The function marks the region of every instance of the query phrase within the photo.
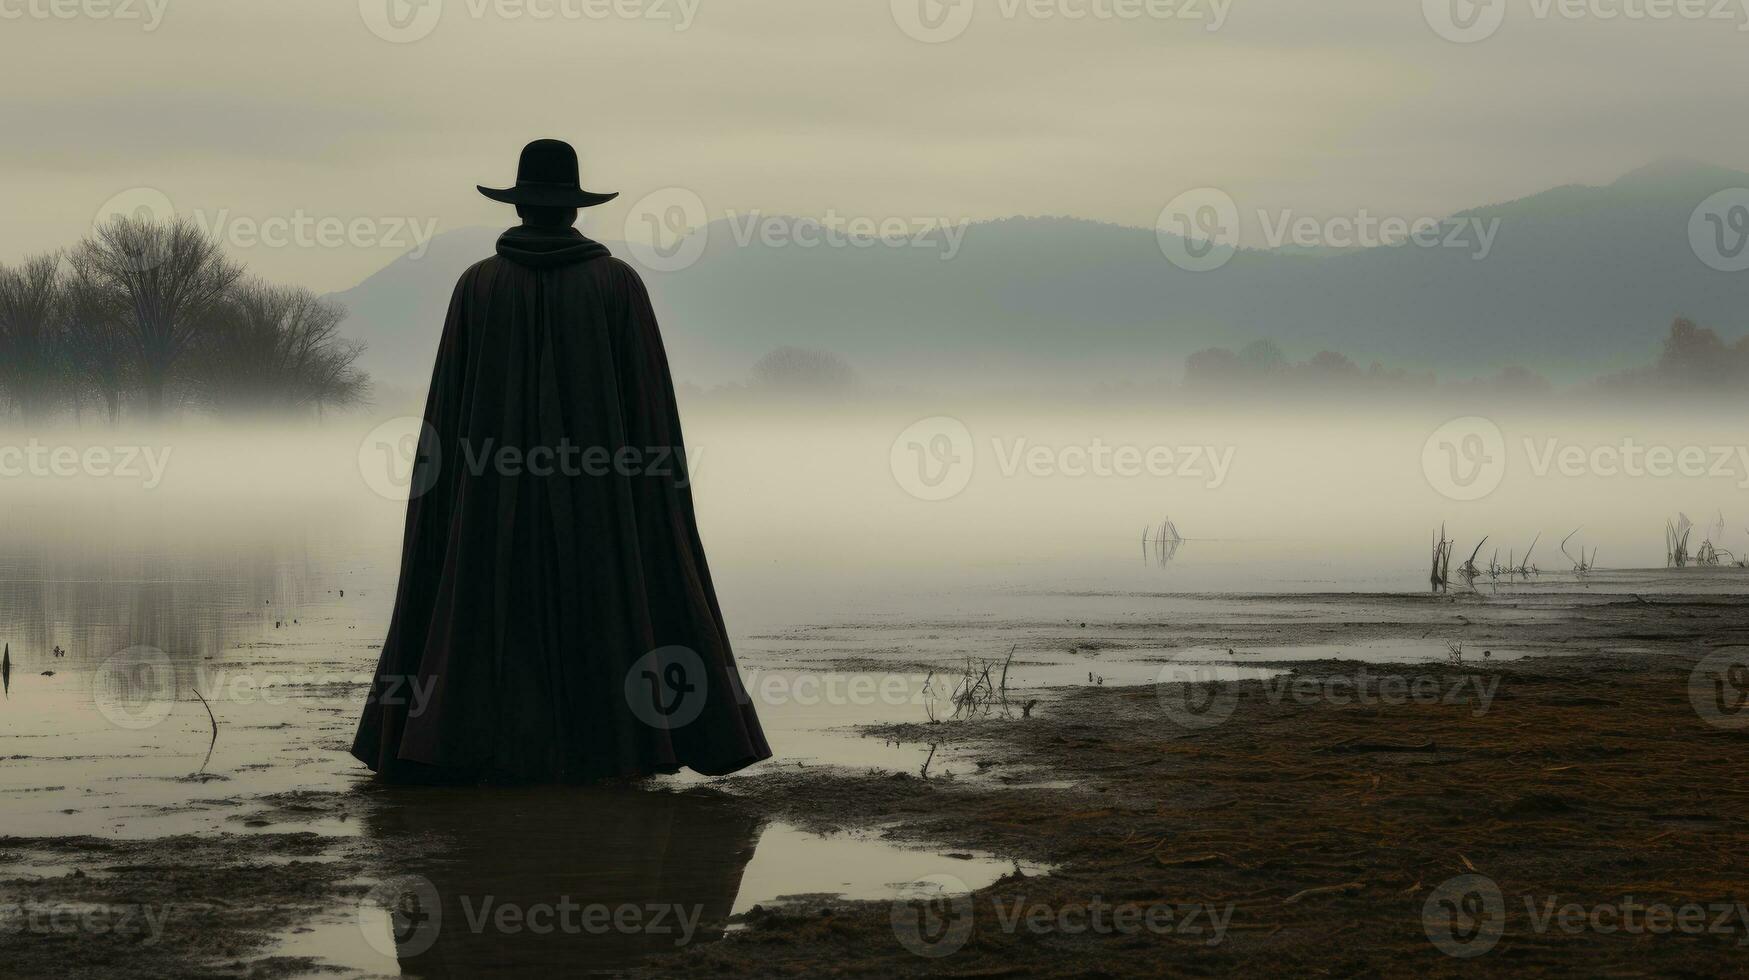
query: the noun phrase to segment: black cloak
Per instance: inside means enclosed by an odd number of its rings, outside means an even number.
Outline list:
[[[648,294],[636,271],[575,230],[523,226],[501,236],[497,254],[466,270],[453,293],[436,360],[412,482],[395,610],[352,753],[386,778],[414,781],[455,778],[568,782],[677,771],[682,765],[708,775],[729,774],[771,754],[739,678],[697,528],[671,375]]]

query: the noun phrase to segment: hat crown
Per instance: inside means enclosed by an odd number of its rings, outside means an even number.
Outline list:
[[[566,142],[552,139],[541,139],[528,143],[522,151],[519,161],[517,183],[556,184],[575,187],[580,185],[580,174],[578,158],[574,148]]]

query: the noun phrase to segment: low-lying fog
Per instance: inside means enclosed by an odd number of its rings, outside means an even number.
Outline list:
[[[970,613],[1038,591],[1424,591],[1432,536],[1443,525],[1456,544],[1455,568],[1486,534],[1477,564],[1525,557],[1547,574],[1564,573],[1581,547],[1604,569],[1664,566],[1666,521],[1692,517],[1691,552],[1709,538],[1727,563],[1749,553],[1749,452],[1738,428],[1704,412],[1595,414],[1582,420],[1552,408],[1473,415],[1446,407],[1286,410],[1001,407],[947,402],[898,408],[787,403],[754,408],[695,403],[684,412],[699,517],[731,628],[741,634],[853,617]],[[144,642],[135,634],[198,615],[201,591],[280,603],[292,588],[336,589],[346,574],[392,585],[415,420],[380,412],[305,426],[218,427],[193,423],[158,431],[67,430],[0,436],[1,610],[16,645],[21,623],[78,625],[92,646]],[[1160,525],[1169,519],[1183,543],[1160,548]]]

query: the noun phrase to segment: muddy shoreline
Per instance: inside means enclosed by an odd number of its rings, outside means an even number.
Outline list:
[[[779,774],[762,777],[755,794],[777,808],[805,793],[792,818],[848,821],[880,811],[920,839],[1002,851],[1054,864],[1047,877],[1007,880],[974,896],[971,932],[960,949],[937,960],[918,957],[897,943],[890,909],[834,909],[829,917],[775,914],[752,926],[759,943],[729,942],[665,964],[666,969],[762,975],[830,969],[851,975],[1174,975],[1233,972],[1351,975],[1454,974],[1458,971],[1715,975],[1740,968],[1749,926],[1736,904],[1749,892],[1749,876],[1732,857],[1749,841],[1738,774],[1749,760],[1749,735],[1704,723],[1688,697],[1694,657],[1539,657],[1491,669],[1499,684],[1485,713],[1472,697],[1388,704],[1271,697],[1263,682],[1241,682],[1230,721],[1201,732],[1163,723],[1154,689],[1090,688],[1069,692],[1029,723],[980,722],[952,732],[994,765],[1021,764],[1076,778],[1074,790],[1023,790]],[[1059,910],[1124,904],[1231,911],[1225,933],[1081,933],[1011,927],[1003,915],[1017,903]],[[1471,959],[1445,954],[1429,936],[1425,905],[1442,884],[1471,874],[1494,882],[1505,904],[1503,929],[1491,948]],[[1588,909],[1627,902],[1705,907],[1707,931],[1569,932],[1557,920],[1537,921],[1551,903]],[[1327,662],[1295,665],[1302,678],[1426,678],[1446,682],[1446,694],[1483,674],[1455,665],[1397,668]],[[1713,929],[1719,908],[1731,909],[1723,931]],[[906,725],[889,737],[927,736]]]
[[[727,935],[612,969],[648,975],[837,976],[1091,976],[1259,973],[1384,975],[1529,972],[1712,975],[1739,969],[1749,941],[1749,913],[1713,914],[1749,900],[1749,875],[1735,858],[1749,842],[1742,774],[1749,762],[1749,731],[1698,710],[1690,688],[1716,679],[1696,662],[1749,635],[1749,604],[1739,597],[1528,597],[1522,600],[1295,596],[1298,615],[1176,625],[1182,647],[1230,641],[1232,662],[1279,671],[1274,678],[1208,681],[1203,689],[1093,684],[1052,690],[1031,714],[861,726],[863,738],[935,746],[975,765],[970,776],[775,763],[741,779],[681,791],[719,823],[726,818],[875,833],[944,853],[937,875],[952,879],[960,852],[1001,855],[1017,870],[962,900],[852,902],[826,895],[798,896],[736,916]],[[345,827],[408,805],[405,793],[362,782],[350,792],[285,794],[259,799],[232,834],[123,840],[0,836],[0,890],[6,908],[144,907],[163,916],[156,938],[118,928],[6,931],[0,975],[253,977],[354,976],[317,958],[277,952],[279,941],[321,917],[340,922],[396,861],[378,835],[312,834],[299,826]],[[1358,643],[1381,635],[1462,642],[1465,660],[1392,665],[1335,659],[1274,661],[1243,646]],[[1084,648],[1093,672],[1103,651],[1127,645],[1131,622],[1032,626],[1033,645]],[[1637,906],[1670,907],[1670,928],[1603,931],[1594,926]],[[1525,652],[1518,659],[1479,661],[1476,652],[1500,646]],[[1689,906],[1706,910],[1703,930],[1675,924]],[[1453,890],[1485,881],[1481,904]]]

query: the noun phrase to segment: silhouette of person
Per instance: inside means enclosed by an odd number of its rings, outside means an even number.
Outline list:
[[[536,140],[522,151],[515,187],[479,191],[516,207],[523,223],[500,236],[496,255],[472,266],[459,279],[443,326],[412,483],[394,614],[353,746],[353,755],[388,780],[573,782],[692,769],[708,775],[729,774],[771,754],[739,678],[697,527],[672,379],[648,294],[636,271],[572,227],[579,210],[616,197],[582,190],[574,148],[558,140]]]

